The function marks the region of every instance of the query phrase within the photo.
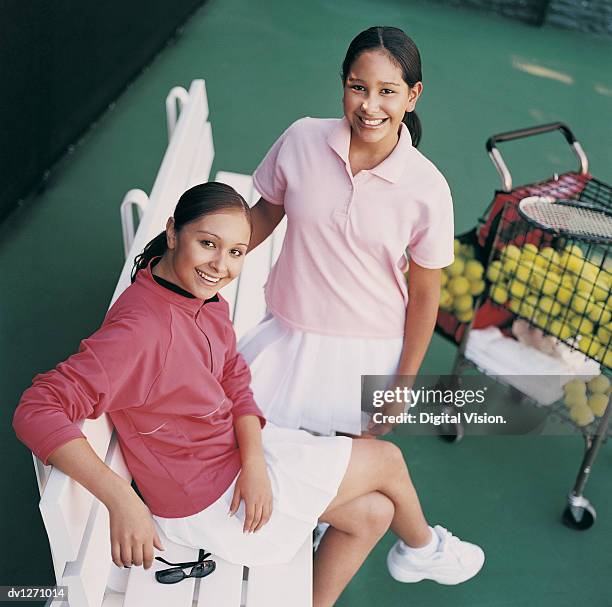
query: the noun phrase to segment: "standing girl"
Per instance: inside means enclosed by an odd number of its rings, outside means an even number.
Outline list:
[[[317,553],[314,569],[313,606],[331,606],[389,525],[401,537],[391,557],[396,579],[409,583],[429,577],[443,583],[458,583],[475,575],[485,558],[478,547],[458,540],[439,526],[432,530],[442,546],[434,553],[429,548],[430,533],[399,448],[383,441],[353,441],[346,437],[315,437],[305,432],[267,425],[249,390],[250,371],[238,353],[226,303],[216,292],[239,274],[251,235],[249,210],[243,199],[227,185],[211,183],[193,187],[182,196],[165,232],[154,239],[136,261],[134,280],[109,311],[100,329],[81,343],[79,352],[49,372],[37,376],[23,396],[12,423],[19,438],[43,461],[59,468],[94,494],[109,509],[112,558],[118,566],[151,565],[155,549],[163,549],[153,521],[175,542],[206,549],[229,561],[250,566],[290,560],[311,533],[319,517],[332,525]],[[113,422],[125,461],[146,503],[142,502],[131,486],[98,458],[74,422],[107,413]]]
[[[340,119],[301,119],[291,125],[275,143],[254,174],[254,182],[262,197],[253,209],[252,249],[268,237],[286,213],[287,231],[280,255],[266,285],[267,317],[241,341],[239,348],[252,369],[254,394],[269,419],[278,425],[306,429],[327,435],[337,431],[358,435],[362,429],[360,398],[361,375],[416,376],[432,335],[439,301],[440,269],[453,261],[453,210],[448,184],[434,165],[415,149],[421,137],[421,126],[414,110],[422,89],[421,60],[414,42],[399,28],[375,26],[359,34],[350,44],[342,66],[344,118]],[[409,255],[409,288],[403,275],[407,268],[406,249]]]

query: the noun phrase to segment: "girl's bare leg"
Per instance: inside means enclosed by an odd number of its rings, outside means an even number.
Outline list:
[[[394,515],[393,503],[381,493],[375,491],[355,498],[342,505],[327,510],[323,519],[332,526],[325,532],[315,556],[314,565],[313,607],[328,607],[333,605],[372,549],[387,530]]]
[[[394,511],[391,527],[396,535],[412,548],[426,545],[431,539],[431,533],[421,508],[420,503],[401,452],[398,447],[388,441],[370,440],[353,440],[351,457],[345,476],[340,485],[337,495],[320,518],[325,522],[328,513],[362,496],[379,491],[393,503]]]

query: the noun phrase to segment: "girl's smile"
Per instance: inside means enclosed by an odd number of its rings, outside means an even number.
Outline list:
[[[189,292],[199,299],[208,299],[213,296],[224,286],[238,276],[242,267],[250,238],[250,226],[243,212],[231,210],[208,214],[186,225],[177,233],[172,218],[168,220],[166,231],[167,235],[168,249],[161,261],[154,267],[153,273],[173,283]]]

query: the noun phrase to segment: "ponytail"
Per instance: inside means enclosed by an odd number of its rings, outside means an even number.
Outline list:
[[[406,112],[403,119],[403,123],[407,126],[411,136],[413,146],[418,147],[422,137],[422,129],[421,122],[416,112],[415,111],[411,112]]]
[[[131,274],[131,282],[135,282],[136,275],[139,270],[147,268],[152,259],[163,256],[167,250],[167,241],[166,232],[164,231],[159,234],[145,246],[143,252],[136,256]]]

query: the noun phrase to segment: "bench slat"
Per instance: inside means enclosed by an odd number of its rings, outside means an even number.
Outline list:
[[[199,593],[197,607],[240,607],[241,602],[243,571],[243,566],[229,563],[217,557],[213,556],[211,557],[216,563],[216,569],[211,575],[201,580]]]
[[[142,567],[131,566],[125,596],[124,607],[191,607],[193,598],[195,582],[194,578],[188,578],[176,584],[161,584],[156,581],[154,575],[155,571],[168,568],[168,565],[155,560],[151,568],[146,570]],[[198,550],[177,544],[169,540],[156,524],[157,531],[166,550],[162,552],[155,550],[155,556],[161,556],[170,562],[187,562],[197,560]]]
[[[250,569],[248,578],[246,607],[284,607],[289,604],[293,607],[312,607],[312,542],[310,536],[292,561],[286,564],[263,566]]]

